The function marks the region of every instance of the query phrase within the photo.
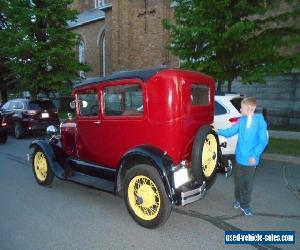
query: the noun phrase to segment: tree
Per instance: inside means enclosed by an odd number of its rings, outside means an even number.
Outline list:
[[[0,73],[1,71],[0,78],[0,103],[4,103],[7,102],[8,98],[8,90],[15,90],[17,84],[17,80],[15,75],[6,64],[7,60],[8,59],[0,55]]]
[[[76,34],[67,29],[67,22],[76,19],[77,12],[67,7],[73,0],[0,0],[6,22],[6,28],[1,30],[0,43],[0,54],[5,55],[8,59],[8,65],[12,71],[16,74],[20,81],[22,87],[29,90],[34,96],[41,91],[47,93],[53,91],[64,90],[69,86],[71,81],[77,78],[80,70],[86,71],[90,68],[86,65],[79,63],[74,49],[78,39]]]
[[[218,83],[228,82],[228,91],[231,91],[232,81],[238,77],[245,83],[263,82],[266,75],[274,75],[290,73],[292,69],[299,68],[300,57],[298,53],[293,53],[293,47],[300,44],[300,27],[295,25],[293,20],[299,16],[300,10],[299,0],[274,1],[248,0],[175,0],[175,13],[174,24],[169,20],[163,20],[164,27],[170,31],[170,38],[169,49],[180,58],[183,67],[198,70],[204,72],[213,76]],[[287,5],[281,3],[285,1]]]
[[[11,89],[15,87],[16,79],[15,75],[13,73],[6,64],[6,63],[8,60],[8,58],[4,55],[0,54],[0,102],[4,103],[7,101],[8,97],[8,89]],[[6,22],[2,12],[2,9],[0,9],[0,31],[6,28]]]

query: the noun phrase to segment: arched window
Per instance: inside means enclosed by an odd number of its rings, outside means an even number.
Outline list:
[[[105,5],[105,1],[103,0],[94,0],[94,4],[95,8],[99,8]]]
[[[79,49],[79,62],[81,63],[85,63],[85,56],[86,52],[85,49],[85,45],[82,39],[79,44],[78,51]],[[80,71],[79,74],[81,78],[85,78],[85,73],[84,71]]]
[[[100,67],[100,76],[105,76],[106,74],[106,69],[107,65],[106,58],[106,50],[105,35],[105,31],[103,31],[101,35],[98,43],[99,45],[99,51]]]

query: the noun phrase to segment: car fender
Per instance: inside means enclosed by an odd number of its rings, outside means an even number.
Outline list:
[[[32,159],[32,156],[34,149],[38,147],[41,148],[46,156],[49,165],[56,177],[60,179],[65,179],[64,176],[64,167],[67,157],[66,153],[63,150],[59,145],[47,140],[34,140],[30,145],[29,147],[30,151],[30,159]]]
[[[116,189],[118,193],[121,190],[123,178],[127,170],[137,164],[142,163],[146,163],[150,164],[157,170],[161,177],[166,191],[169,198],[172,203],[173,201],[174,191],[172,188],[171,174],[172,174],[171,170],[172,162],[169,156],[159,149],[148,145],[141,145],[131,149],[125,153],[121,159],[120,163],[120,167],[118,171],[116,183]]]

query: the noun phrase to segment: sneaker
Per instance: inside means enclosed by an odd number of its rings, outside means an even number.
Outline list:
[[[253,215],[251,209],[249,208],[242,208],[241,206],[241,209],[245,216],[252,216]]]
[[[240,202],[239,201],[235,201],[233,204],[233,208],[237,209],[240,208]]]

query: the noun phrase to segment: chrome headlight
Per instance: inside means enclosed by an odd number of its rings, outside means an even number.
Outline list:
[[[47,135],[52,136],[56,134],[58,130],[54,125],[49,125],[51,126],[48,126],[46,130],[47,134]]]

